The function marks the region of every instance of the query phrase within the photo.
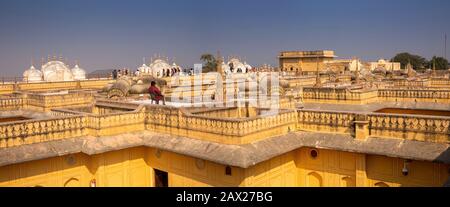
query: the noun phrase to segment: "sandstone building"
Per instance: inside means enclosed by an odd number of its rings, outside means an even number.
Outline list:
[[[86,80],[78,81],[4,84],[0,86],[0,186],[232,186],[343,186],[374,187],[419,186],[447,186],[450,172],[449,134],[450,130],[450,81],[448,77],[416,73],[412,69],[392,74],[378,73],[356,70],[349,74],[281,75],[264,90],[251,84],[262,83],[268,75],[258,72],[233,74],[222,80],[204,74],[183,77],[158,79],[168,102],[168,106],[156,105],[142,99],[148,81],[140,77],[125,77],[119,80]],[[280,60],[282,68],[297,68],[303,72],[314,72],[317,68],[315,60],[331,61],[335,53],[324,51],[317,53],[294,53],[282,54]],[[233,97],[216,98],[222,93],[233,92]],[[108,98],[109,90],[115,90],[116,99]],[[251,93],[254,88],[259,95],[253,99]]]

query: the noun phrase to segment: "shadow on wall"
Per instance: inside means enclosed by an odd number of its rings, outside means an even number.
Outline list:
[[[437,162],[448,164],[450,164],[450,148],[447,148],[447,150],[440,154],[435,160]],[[449,176],[447,181],[444,185],[444,187],[450,187],[450,168],[449,166],[448,171]]]

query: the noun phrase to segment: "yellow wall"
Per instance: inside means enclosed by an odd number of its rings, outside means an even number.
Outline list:
[[[330,150],[317,150],[318,155],[315,159],[311,157],[311,148],[302,148],[284,154],[245,169],[232,166],[232,175],[225,175],[226,166],[219,164],[152,148],[137,147],[90,156],[81,153],[0,167],[0,186],[89,186],[91,179],[96,179],[97,186],[154,186],[154,169],[168,172],[169,186],[186,186],[190,187],[205,186],[303,186],[311,187],[324,186],[442,186],[449,177],[449,166],[430,162],[412,161],[409,165],[409,176],[402,175],[403,159]]]

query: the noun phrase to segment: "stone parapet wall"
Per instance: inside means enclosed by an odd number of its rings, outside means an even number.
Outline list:
[[[87,135],[85,128],[87,121],[86,117],[78,116],[73,116],[69,117],[57,118],[34,120],[20,121],[0,124],[0,148],[3,148],[17,146],[25,144],[29,144],[49,141],[68,138],[78,137]]]
[[[0,98],[0,110],[18,110],[23,108],[24,104],[24,100],[21,98],[9,97],[11,98]]]
[[[365,112],[367,113],[349,112],[326,111],[314,110],[298,110],[298,122],[297,129],[303,131],[308,131],[349,134],[355,137],[361,135],[363,139],[370,137],[401,139],[430,142],[445,143],[450,143],[449,129],[450,123],[450,118],[436,116],[414,115],[403,115]]]
[[[68,93],[66,94],[56,94],[52,95],[46,94],[28,94],[26,100],[26,108],[39,111],[49,111],[53,108],[57,108],[71,106],[77,106],[88,105],[94,102],[94,97],[92,93]]]
[[[433,142],[446,143],[450,143],[449,134],[450,118],[430,116],[414,115],[401,115],[391,114],[373,113],[368,116],[370,135],[380,137],[395,138],[411,140]]]
[[[329,88],[304,88],[302,97],[304,102],[308,102],[331,103],[337,103],[358,104],[362,104],[369,103],[377,101],[377,90],[352,91],[344,88],[343,89]]]
[[[384,101],[407,102],[425,102],[446,103],[450,103],[450,90],[428,90],[408,89],[379,89],[378,92],[378,101]]]
[[[20,82],[15,84],[11,83],[0,84],[0,94],[10,94],[16,91],[41,91],[60,90],[64,90],[87,89],[101,89],[106,85],[115,81],[111,79],[100,79],[98,80],[88,80],[76,81],[54,82],[40,82],[34,83]]]
[[[202,139],[229,144],[242,144],[249,143],[256,140],[287,133],[289,131],[294,129],[296,122],[296,112],[293,110],[284,110],[272,115],[262,116],[257,116],[249,118],[216,118],[199,115],[195,115],[182,109],[156,107],[146,109],[149,111],[147,121],[147,129],[167,133],[194,138]]]
[[[325,88],[304,88],[302,94],[303,101],[306,103],[327,103],[350,104],[362,104],[387,101],[392,102],[422,102],[445,103],[450,103],[450,90],[443,88],[436,89],[432,88],[422,89],[391,89],[391,88],[368,90],[356,90],[352,91],[347,89]]]
[[[11,94],[14,90],[14,84],[0,84],[0,95],[5,94]]]
[[[354,124],[356,113],[332,111],[305,110],[298,110],[298,122],[297,129],[305,131],[328,132],[336,133],[353,134],[354,132]]]

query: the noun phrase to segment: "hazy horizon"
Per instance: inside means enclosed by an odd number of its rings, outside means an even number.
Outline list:
[[[216,54],[219,49],[223,56],[236,55],[243,57],[250,65],[278,64],[277,55],[282,50],[334,50],[339,58],[359,57],[365,60],[389,59],[398,52],[408,52],[428,58],[444,55],[444,33],[450,35],[450,11],[450,0],[331,0],[326,1],[260,0],[239,1],[235,0],[219,1],[197,0],[193,1],[179,0],[150,1],[136,0],[127,1],[111,0],[82,0],[74,1],[38,0],[2,0],[0,4],[0,76],[21,76],[24,70],[28,69],[33,58],[36,66],[40,67],[40,59],[49,55],[64,55],[72,66],[77,59],[81,66],[89,72],[96,70],[123,67],[127,67],[134,70],[142,64],[142,58],[147,57],[147,63],[152,55],[159,54],[174,58],[177,63],[183,66],[193,67],[193,63],[200,63],[199,56],[204,53]]]

